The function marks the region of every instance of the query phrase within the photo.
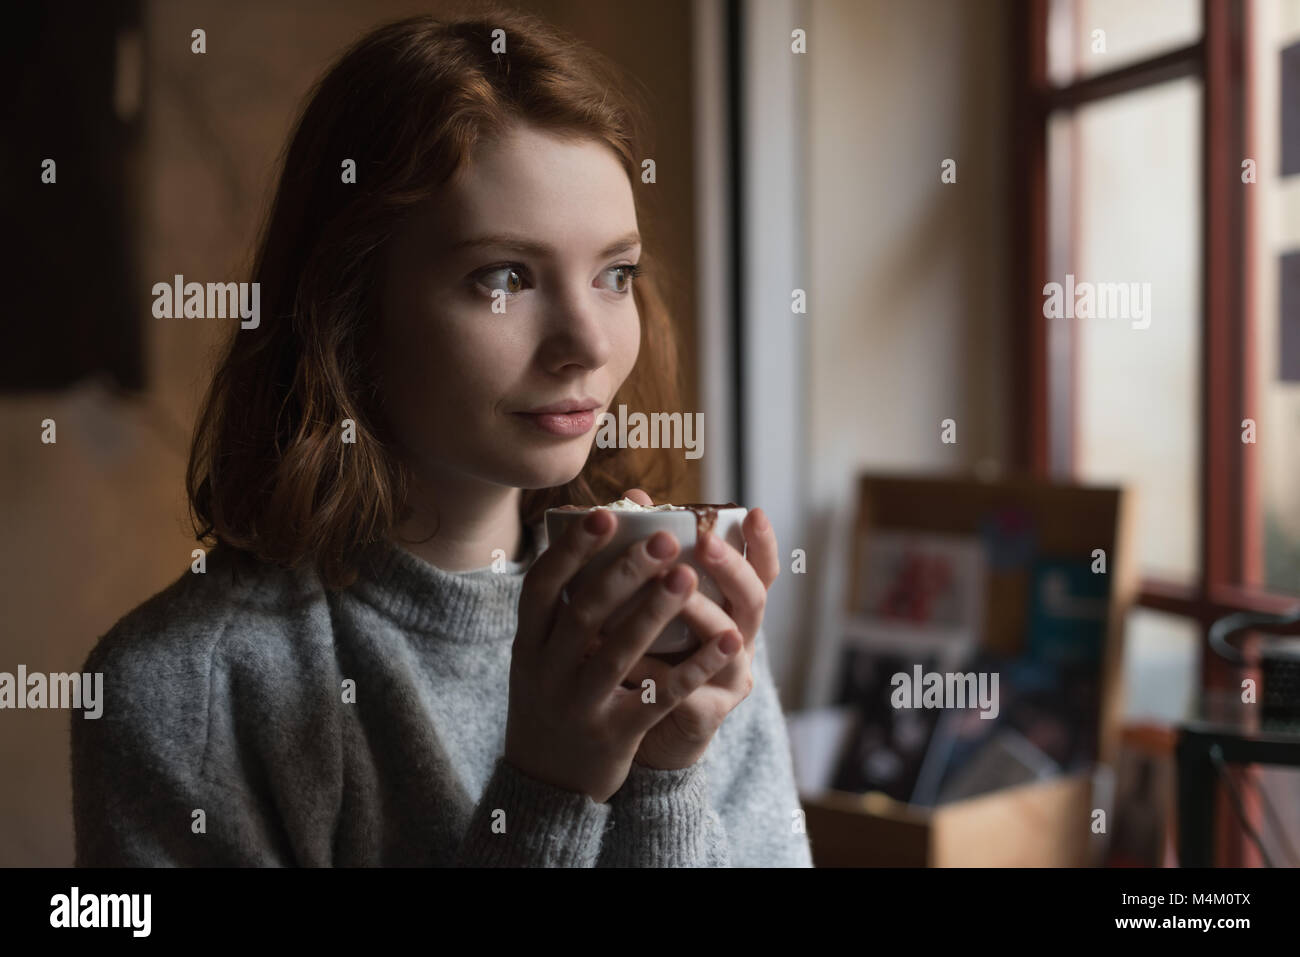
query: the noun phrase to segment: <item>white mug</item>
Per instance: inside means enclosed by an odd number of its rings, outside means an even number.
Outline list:
[[[629,546],[662,530],[673,534],[681,549],[669,565],[690,564],[698,574],[697,590],[723,607],[724,598],[716,582],[707,573],[703,561],[695,555],[698,524],[708,520],[694,509],[715,510],[716,517],[711,531],[732,546],[743,556],[746,552],[742,526],[748,510],[744,507],[694,505],[680,510],[648,511],[611,510],[618,523],[613,537],[571,580],[562,593],[562,601],[568,602],[570,592],[577,590],[622,554]],[[647,652],[655,654],[673,654],[698,648],[699,639],[678,615],[657,637]],[[589,512],[605,506],[596,506],[586,510],[547,509],[545,518],[548,546],[566,535],[571,523],[584,520]]]

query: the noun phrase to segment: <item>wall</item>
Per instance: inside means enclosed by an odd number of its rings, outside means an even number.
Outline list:
[[[809,396],[802,440],[808,463],[809,571],[803,597],[812,626],[801,642],[811,652],[815,630],[825,630],[847,552],[835,529],[846,520],[854,477],[862,470],[950,470],[1003,460],[1009,425],[1019,417],[1005,392],[1009,350],[1007,276],[1008,56],[1006,3],[980,3],[813,0],[808,5],[806,228]],[[783,680],[800,689],[807,679],[808,655],[796,656]],[[957,444],[940,443],[940,422],[947,417],[957,420]],[[940,183],[941,162],[957,160],[957,183]]]

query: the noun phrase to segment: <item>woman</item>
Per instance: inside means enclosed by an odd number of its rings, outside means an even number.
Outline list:
[[[665,453],[594,447],[593,419],[609,408],[672,409],[677,375],[669,316],[643,270],[634,195],[642,156],[635,110],[608,64],[532,17],[502,12],[453,23],[418,17],[378,29],[347,52],[315,89],[294,132],[254,269],[263,301],[260,327],[235,330],[201,413],[191,453],[188,487],[198,538],[214,546],[171,586],[124,617],[94,648],[84,670],[105,674],[104,717],[72,727],[77,862],[82,865],[426,865],[631,866],[810,865],[782,717],[759,632],[767,588],[778,573],[776,537],[758,508],[745,520],[746,557],[722,542],[712,573],[726,597],[722,607],[700,594],[672,536],[659,532],[563,603],[560,589],[613,534],[617,516],[602,510],[554,544],[544,541],[543,509],[671,488]],[[701,648],[677,663],[645,655],[655,635],[678,614],[702,637]]]

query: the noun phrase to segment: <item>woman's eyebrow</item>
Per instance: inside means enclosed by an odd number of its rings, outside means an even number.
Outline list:
[[[510,249],[542,257],[551,256],[555,250],[546,244],[537,242],[521,235],[497,233],[463,239],[452,244],[447,251],[456,252],[466,249],[488,247]],[[638,232],[633,231],[612,242],[597,255],[601,258],[608,257],[635,247],[642,242]]]

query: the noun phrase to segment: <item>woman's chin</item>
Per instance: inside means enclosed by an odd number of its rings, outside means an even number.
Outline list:
[[[512,483],[517,487],[527,489],[553,488],[565,485],[579,476],[586,463],[585,456],[580,461],[575,456],[557,457],[554,461],[518,462],[521,472]]]

